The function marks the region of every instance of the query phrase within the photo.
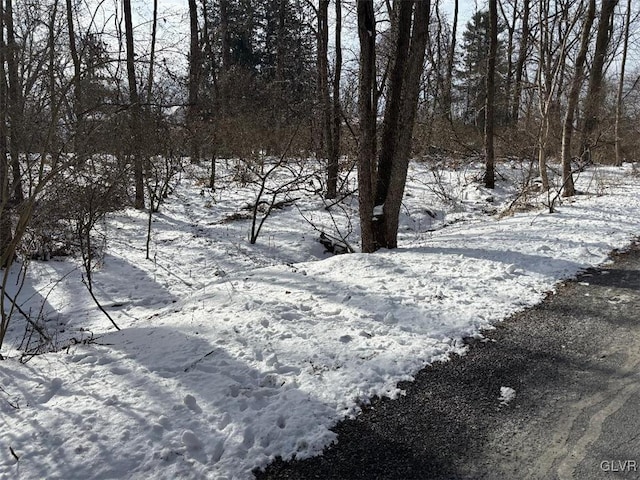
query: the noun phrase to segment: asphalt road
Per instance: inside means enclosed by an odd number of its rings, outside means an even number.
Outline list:
[[[408,394],[396,400],[376,399],[355,419],[341,422],[335,427],[339,442],[327,448],[322,456],[295,462],[276,461],[264,472],[256,473],[258,479],[546,479],[640,479],[640,246],[636,245],[627,253],[615,255],[615,263],[602,269],[590,271],[567,283],[538,306],[516,315],[488,333],[485,341],[470,341],[468,355],[428,367],[416,375],[416,381],[400,385]],[[515,389],[515,398],[506,403],[500,401],[501,386]]]

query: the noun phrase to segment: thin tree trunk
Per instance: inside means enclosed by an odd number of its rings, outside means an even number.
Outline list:
[[[131,5],[131,0],[123,0],[123,4],[125,20],[126,56],[127,73],[129,92],[131,118],[131,146],[134,162],[135,200],[135,209],[144,209],[145,204],[144,187],[144,172],[142,155],[140,141],[140,101],[136,81],[132,18]]]
[[[522,90],[522,79],[524,71],[524,68],[527,57],[529,34],[530,0],[524,0],[522,24],[522,34],[519,46],[518,58],[515,69],[514,92],[512,104],[511,118],[514,125],[518,123]]]
[[[507,40],[507,68],[505,86],[505,92],[504,97],[506,104],[501,111],[508,115],[511,113],[511,107],[510,103],[512,98],[511,93],[513,82],[514,71],[513,64],[514,38],[518,15],[518,0],[515,0],[513,4],[513,9],[511,19],[510,21],[504,9],[502,2],[499,2],[500,9],[505,25],[507,25],[507,31],[508,35]]]
[[[332,120],[331,147],[328,153],[327,198],[335,198],[337,195],[337,189],[339,169],[340,146],[341,140],[341,121],[342,117],[341,112],[340,89],[342,66],[342,47],[341,43],[342,17],[342,13],[341,0],[335,0],[335,12],[336,16],[335,25],[335,61],[333,81],[332,104]]]
[[[626,9],[622,57],[620,68],[620,77],[617,90],[616,101],[615,137],[615,162],[616,166],[622,166],[623,161],[623,157],[621,145],[621,126],[623,111],[623,97],[625,72],[628,50],[629,34],[631,18],[631,0],[628,0]]]
[[[446,73],[444,97],[444,103],[446,110],[446,115],[448,119],[451,119],[452,111],[451,113],[452,103],[452,89],[453,73],[455,61],[456,42],[458,17],[459,15],[459,0],[454,0],[454,11],[450,47],[447,60],[447,69]]]
[[[573,180],[571,162],[571,144],[574,125],[574,115],[578,104],[580,91],[584,80],[584,69],[589,47],[590,34],[595,17],[596,4],[596,0],[589,0],[587,11],[585,15],[581,34],[580,47],[575,63],[575,72],[571,83],[571,87],[567,101],[566,111],[563,123],[562,132],[562,146],[561,155],[563,171],[563,195],[567,197],[575,195],[575,188]]]
[[[49,99],[51,112],[50,125],[55,123],[53,111],[57,101],[56,96],[56,82],[55,49],[55,21],[57,16],[58,6],[58,0],[55,0],[52,9],[51,19],[48,28],[48,48],[49,52],[48,79]]]
[[[151,103],[152,99],[154,79],[155,57],[157,30],[158,8],[158,0],[153,0],[153,15],[152,22],[151,43],[149,63],[149,71],[148,76],[146,97],[147,103]]]
[[[539,94],[539,107],[541,118],[541,123],[538,133],[538,167],[543,190],[548,191],[550,187],[547,169],[546,152],[549,127],[549,105],[551,98],[551,75],[549,71],[548,45],[549,41],[549,5],[548,1],[540,0],[538,15],[540,19],[540,35],[538,55],[538,66],[537,79]]]
[[[223,71],[228,71],[231,66],[231,50],[229,34],[229,14],[228,10],[229,6],[229,0],[220,0],[220,29],[221,45],[222,67]]]
[[[619,0],[602,0],[601,10],[596,40],[593,62],[589,74],[589,85],[585,103],[584,116],[584,124],[581,143],[582,157],[585,162],[589,163],[592,159],[592,149],[596,142],[595,136],[599,125],[599,120],[600,112],[603,101],[603,91],[602,93],[604,67],[612,30],[611,25],[615,8]]]
[[[492,189],[495,187],[495,163],[494,140],[495,105],[495,87],[497,44],[497,28],[498,24],[497,11],[497,0],[489,0],[489,43],[489,52],[487,61],[486,91],[484,144],[485,148],[485,187]]]
[[[19,80],[18,63],[18,47],[15,36],[13,8],[12,0],[6,0],[5,16],[7,35],[7,42],[6,46],[7,54],[6,58],[8,77],[8,104],[9,128],[9,151],[11,159],[13,181],[12,186],[14,202],[19,203],[24,201],[23,185],[20,163],[20,154],[22,125],[21,89]]]
[[[319,0],[317,13],[318,25],[317,51],[318,85],[318,101],[321,111],[321,128],[320,143],[323,153],[323,157],[327,159],[327,189],[324,196],[328,199],[335,198],[336,194],[335,190],[336,184],[332,182],[329,173],[329,162],[333,146],[332,131],[332,113],[329,89],[328,54],[328,39],[329,35],[328,20],[328,12],[329,0]]]
[[[4,34],[4,6],[0,1],[0,267],[7,267],[9,262],[9,248],[12,238],[12,226],[10,204],[10,195],[9,166],[7,144],[7,86],[5,64],[5,54],[6,48]]]
[[[73,67],[74,75],[72,83],[74,90],[74,112],[76,124],[75,133],[73,140],[74,152],[76,156],[81,155],[81,151],[80,143],[84,141],[83,106],[83,97],[81,75],[81,66],[80,59],[77,48],[74,20],[74,16],[72,0],[66,0],[67,22],[69,41],[69,49],[71,56]]]
[[[358,158],[359,213],[361,228],[361,247],[363,252],[374,252],[375,248],[372,225],[373,209],[373,188],[375,175],[374,166],[374,160],[376,149],[376,121],[375,98],[376,94],[375,75],[375,53],[376,27],[373,0],[357,0],[357,11],[360,52],[359,81],[359,93],[358,100],[360,136]]]
[[[201,69],[199,38],[198,16],[196,0],[188,0],[190,21],[190,44],[189,67],[189,99],[188,122],[188,129],[190,133],[190,145],[191,151],[190,155],[191,163],[199,163],[200,159],[200,147],[198,127],[199,105],[199,84]]]

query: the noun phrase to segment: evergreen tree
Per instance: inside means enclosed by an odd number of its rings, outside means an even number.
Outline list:
[[[490,24],[488,11],[477,11],[467,24],[463,36],[463,57],[461,70],[457,72],[460,82],[457,86],[460,105],[459,110],[464,123],[484,128],[487,68],[487,58],[489,54],[490,42]],[[507,116],[505,85],[504,80],[507,68],[504,45],[500,40],[500,35],[504,29],[504,25],[498,21],[498,41],[496,58],[495,93],[495,118],[496,126],[505,123]]]

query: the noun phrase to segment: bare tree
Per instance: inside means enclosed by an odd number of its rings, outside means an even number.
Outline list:
[[[580,91],[582,87],[584,79],[584,68],[589,47],[590,34],[595,17],[596,5],[595,0],[590,0],[583,21],[579,52],[575,61],[574,72],[568,99],[563,123],[562,140],[562,148],[561,155],[563,171],[563,195],[568,197],[575,195],[575,190],[572,173],[571,158],[571,144],[574,127],[574,122],[575,112],[578,105]]]
[[[592,149],[597,142],[597,132],[600,121],[600,112],[603,101],[603,80],[605,63],[608,49],[612,33],[612,29],[611,25],[614,13],[618,0],[602,0],[593,61],[589,74],[589,81],[588,90],[585,101],[584,114],[584,125],[582,133],[581,148],[583,161],[587,163],[591,162],[592,158]]]
[[[317,12],[317,65],[318,71],[317,78],[318,100],[320,107],[322,120],[320,136],[320,144],[327,161],[327,185],[326,198],[335,198],[336,194],[337,180],[335,183],[328,173],[331,154],[331,150],[334,145],[332,137],[332,118],[329,85],[328,51],[329,29],[328,14],[329,0],[319,0]]]
[[[489,50],[487,60],[486,91],[484,144],[485,148],[485,187],[493,189],[495,186],[495,153],[494,148],[495,94],[496,58],[497,53],[498,35],[497,0],[489,0]]]
[[[559,112],[559,93],[563,88],[564,79],[562,74],[570,44],[575,39],[571,33],[580,17],[577,11],[571,16],[564,10],[567,6],[555,4],[553,13],[550,0],[540,0],[538,11],[539,25],[537,83],[538,93],[538,102],[540,121],[537,138],[538,160],[539,171],[543,190],[549,191],[550,185],[547,168],[547,161],[548,149],[551,136],[552,121]]]
[[[506,112],[510,112],[510,103],[512,99],[512,90],[514,70],[513,65],[513,56],[515,48],[515,39],[516,27],[518,19],[518,0],[514,0],[512,9],[510,18],[505,6],[505,1],[499,1],[497,7],[499,7],[502,18],[507,31],[507,50],[506,52],[507,60],[505,88],[505,100],[507,103],[505,110]],[[489,4],[490,10],[492,6]]]
[[[340,94],[341,86],[342,60],[342,0],[335,0],[335,58],[333,80],[332,85],[333,89],[332,96],[332,145],[328,152],[327,191],[327,198],[335,198],[337,194],[337,188],[339,169],[339,161],[341,145],[341,128],[342,118]]]
[[[531,6],[531,0],[524,0],[520,41],[518,49],[518,57],[515,68],[515,74],[513,100],[512,102],[511,119],[515,125],[517,123],[519,118],[521,97],[522,95],[522,80],[524,72],[524,69],[528,54],[530,30],[529,29],[529,21]]]
[[[197,122],[199,114],[199,96],[201,69],[201,60],[199,39],[198,13],[196,0],[189,0],[190,34],[189,76],[188,82],[189,88],[188,129],[190,133],[191,163],[198,163],[200,159],[200,146]]]
[[[8,106],[7,110],[9,119],[9,151],[11,159],[13,185],[12,183],[13,195],[13,200],[17,203],[24,201],[24,197],[22,177],[20,162],[20,146],[23,129],[22,122],[23,116],[21,84],[19,78],[19,70],[18,59],[19,47],[16,41],[14,22],[14,13],[12,0],[6,0],[6,6],[4,14],[7,33],[6,53],[6,58],[8,78]]]
[[[6,129],[7,123],[7,88],[5,64],[6,50],[4,32],[4,6],[0,1],[0,267],[6,267],[10,262],[10,252],[9,248],[12,240],[12,226],[10,206],[10,199],[11,195],[10,186],[10,175]]]
[[[131,0],[123,0],[123,5],[125,21],[126,57],[127,73],[129,92],[130,110],[131,144],[134,163],[135,199],[135,208],[140,209],[144,209],[145,204],[144,183],[144,171],[142,153],[140,150],[140,131],[141,123],[140,100],[137,87],[135,67],[135,58],[131,4]]]
[[[79,144],[83,137],[83,124],[82,120],[83,114],[83,103],[81,69],[81,65],[80,58],[77,47],[77,41],[75,31],[74,18],[75,18],[72,0],[66,0],[66,6],[67,24],[69,40],[69,50],[72,60],[74,76],[72,81],[74,89],[74,111],[76,131],[74,138],[74,154],[79,155]]]
[[[452,23],[451,39],[447,59],[447,67],[443,94],[444,98],[444,103],[447,118],[451,118],[452,95],[453,77],[454,70],[457,35],[457,25],[459,13],[459,0],[454,0],[454,11]]]
[[[617,166],[621,166],[623,162],[623,157],[621,145],[621,135],[620,131],[623,108],[623,91],[625,76],[625,71],[628,52],[629,34],[631,19],[631,0],[627,0],[625,19],[624,23],[623,46],[620,68],[620,76],[618,84],[616,99],[615,139],[615,153],[616,157],[615,162]]]
[[[359,2],[358,16],[361,51],[360,95],[361,133],[359,159],[360,215],[363,251],[369,252],[382,248],[396,248],[399,217],[406,182],[412,138],[427,42],[430,7],[430,1],[404,1],[393,3],[393,17],[395,24],[392,29],[394,40],[380,144],[380,150],[376,169],[372,160],[375,150],[375,88],[371,74],[371,61],[375,59],[370,42],[375,36],[375,16],[371,2]]]
[[[152,99],[154,80],[154,75],[156,51],[158,16],[158,0],[153,0],[152,28],[151,37],[151,41],[149,61],[149,67],[146,96],[148,103],[151,103]]]
[[[360,48],[359,73],[359,89],[358,102],[360,138],[359,142],[358,161],[359,214],[361,222],[361,235],[362,251],[367,253],[375,251],[372,220],[373,214],[373,188],[375,176],[376,128],[376,87],[375,83],[376,75],[376,25],[373,0],[357,0],[358,31]]]

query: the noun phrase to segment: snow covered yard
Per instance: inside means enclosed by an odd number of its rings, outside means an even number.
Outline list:
[[[302,215],[324,229],[334,225],[318,199],[310,195],[268,217],[257,245],[247,243],[248,219],[230,219],[251,196],[251,187],[228,189],[202,196],[195,178],[186,177],[155,218],[150,261],[145,259],[146,214],[131,210],[111,216],[106,227],[108,242],[104,260],[94,277],[97,296],[123,330],[117,332],[92,303],[81,281],[76,259],[33,263],[19,298],[23,309],[42,319],[48,330],[56,333],[61,352],[35,356],[25,363],[18,362],[23,322],[17,316],[7,343],[9,359],[0,362],[0,479],[177,478],[241,479],[279,455],[303,457],[318,453],[336,437],[329,429],[339,419],[358,412],[358,403],[376,395],[398,396],[396,384],[427,364],[464,350],[462,337],[475,335],[516,311],[535,304],[560,281],[585,268],[603,263],[612,249],[623,248],[640,233],[640,179],[631,174],[631,167],[595,169],[579,176],[578,188],[591,194],[560,203],[555,214],[546,213],[544,208],[498,218],[485,212],[505,209],[519,189],[506,181],[493,193],[451,172],[436,182],[424,164],[413,164],[411,169],[401,228],[400,250],[330,257],[316,240],[318,234]],[[343,235],[355,220],[354,199],[334,218]],[[503,174],[517,182],[517,171],[504,168]],[[357,229],[347,239],[357,245]]]

